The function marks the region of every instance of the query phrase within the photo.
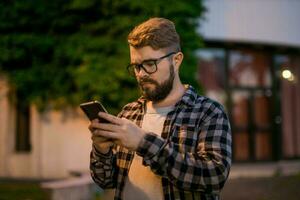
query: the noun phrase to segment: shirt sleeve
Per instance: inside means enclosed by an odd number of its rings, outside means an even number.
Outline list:
[[[194,191],[198,191],[212,193],[219,193],[223,186],[229,174],[231,163],[231,133],[229,121],[227,116],[223,110],[216,107],[214,107],[207,111],[207,116],[200,124],[200,130],[197,134],[196,152],[184,152],[180,146],[180,143],[175,143],[168,139],[164,139],[156,134],[149,133],[145,135],[137,150],[137,154],[143,157],[144,164],[149,166],[153,172],[161,176],[168,178],[170,182],[180,189]]]
[[[114,188],[116,184],[114,176],[115,172],[115,157],[113,153],[112,148],[108,153],[104,154],[103,154],[97,151],[95,147],[93,145],[90,155],[90,170],[91,176],[95,183],[101,187],[102,188]]]
[[[117,181],[117,177],[116,179],[118,168],[116,162],[116,153],[117,145],[114,145],[109,151],[108,153],[104,154],[96,150],[97,149],[93,146],[92,145],[92,150],[90,154],[90,173],[92,178],[97,185],[104,189],[109,188],[115,188]],[[122,117],[123,113],[123,109],[118,115],[118,117]]]

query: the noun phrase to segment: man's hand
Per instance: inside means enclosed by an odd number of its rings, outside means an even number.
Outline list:
[[[94,119],[96,120],[93,120],[89,126],[90,127],[88,127],[92,134],[92,136],[91,138],[93,142],[93,146],[101,153],[105,154],[108,153],[108,152],[110,148],[113,144],[113,142],[107,138],[100,136],[96,135],[95,132],[97,129],[96,127],[95,129],[95,124],[99,124],[99,120],[98,119]]]
[[[124,118],[119,118],[109,114],[100,111],[99,116],[100,118],[104,118],[112,123],[103,123],[95,121],[94,120],[91,124],[91,128],[93,129],[93,137],[97,137],[109,139],[116,143],[117,144],[121,145],[131,150],[135,150],[137,149],[140,142],[146,133],[146,132],[139,127],[131,121]],[[99,141],[98,143],[103,143]]]

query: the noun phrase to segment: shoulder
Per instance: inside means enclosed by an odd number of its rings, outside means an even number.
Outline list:
[[[203,114],[203,113],[208,115],[215,114],[220,114],[224,113],[224,107],[218,102],[206,96],[199,95],[199,94],[193,87],[189,85],[187,90],[182,99],[183,99],[182,102],[185,102],[188,107],[191,108],[192,106],[193,111],[199,113]]]
[[[223,106],[218,102],[210,98],[205,96],[197,95],[197,97],[195,100],[194,108],[198,110],[198,112],[202,113],[202,117],[207,120],[217,116],[223,118],[223,117],[227,118],[227,115]]]
[[[133,113],[138,111],[141,110],[142,106],[142,103],[137,100],[138,101],[131,102],[127,104],[123,107],[121,111],[118,115],[118,117],[124,117],[129,118],[126,116],[130,115],[134,114]]]

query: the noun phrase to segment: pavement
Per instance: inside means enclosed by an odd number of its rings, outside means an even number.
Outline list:
[[[291,193],[294,194],[298,192],[300,197],[300,186],[298,186],[300,182],[299,178],[286,179],[285,177],[295,175],[300,173],[300,160],[284,160],[276,162],[243,163],[233,163],[228,180],[226,183],[224,188],[221,193],[222,200],[237,200],[241,199],[246,200],[251,199],[274,200],[281,199],[282,193],[286,196]],[[65,180],[61,180],[43,183],[42,187],[48,190],[52,200],[77,199],[90,199],[93,191],[100,195],[103,200],[108,199],[112,199],[113,195],[113,191],[107,190],[104,192],[95,190],[96,187],[89,174],[85,174],[84,176],[77,177]],[[286,182],[286,187],[277,186],[283,182]],[[276,198],[277,193],[271,192],[273,190],[278,191],[279,198]],[[292,200],[293,198],[289,196],[288,200]]]
[[[229,177],[221,193],[221,199],[224,200],[280,200],[284,199],[293,200],[299,200],[300,194],[300,160],[283,160],[278,162],[244,163],[233,163]]]
[[[296,174],[300,172],[300,160],[280,160],[282,161],[272,162],[248,163],[233,163],[231,169],[229,177],[229,179],[244,178],[269,177],[276,176],[281,176],[279,175],[285,176],[292,175]]]

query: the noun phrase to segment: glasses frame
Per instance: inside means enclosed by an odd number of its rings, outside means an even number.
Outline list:
[[[158,68],[157,66],[163,59],[168,57],[174,54],[179,53],[177,52],[171,52],[163,56],[156,59],[154,59],[144,60],[142,63],[138,64],[129,64],[127,67],[127,71],[130,73],[128,74],[135,75],[135,72],[134,74],[131,72],[131,68],[134,71],[140,72],[141,69],[143,69],[146,73],[151,74],[152,74],[156,72]],[[155,66],[155,70],[152,72],[147,71],[147,69],[142,65],[146,62],[150,62],[148,61],[153,61]]]

